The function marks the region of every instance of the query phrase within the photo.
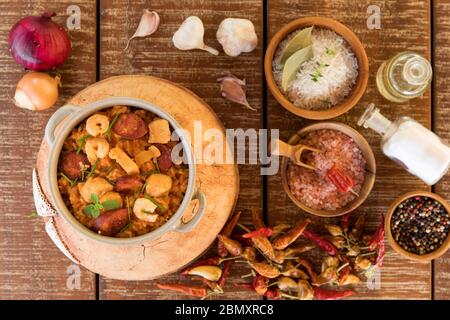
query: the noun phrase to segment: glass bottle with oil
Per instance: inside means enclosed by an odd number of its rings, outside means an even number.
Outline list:
[[[376,80],[378,90],[386,99],[392,102],[400,103],[420,96],[426,91],[430,84],[432,79],[432,68],[428,60],[416,53],[407,51],[398,54],[392,58],[382,63],[377,73]]]

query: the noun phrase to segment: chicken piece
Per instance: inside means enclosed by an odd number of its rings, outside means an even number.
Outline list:
[[[144,198],[137,198],[134,204],[133,211],[133,212],[138,219],[148,222],[155,222],[158,217],[158,215],[153,213],[156,209],[157,207],[153,202],[148,199]]]
[[[140,171],[139,172],[139,168],[137,165],[122,149],[115,147],[110,150],[109,155],[110,158],[117,161],[122,168],[126,171],[128,175],[139,175]]]
[[[154,158],[156,158],[160,156],[161,154],[160,150],[156,147],[154,146],[150,146],[148,150],[140,152],[140,153],[136,155],[135,159],[136,163],[139,167],[140,169],[143,165],[143,164],[150,161]]]
[[[91,194],[95,194],[99,199],[106,193],[113,190],[113,186],[106,180],[100,177],[93,177],[95,178],[90,177],[85,183],[79,183],[79,191],[81,196],[86,203],[91,203]]]
[[[163,119],[157,119],[151,122],[150,122],[148,126],[149,130],[149,138],[148,142],[151,143],[158,143],[165,144],[169,142],[171,138],[171,133],[169,123],[167,120]]]
[[[159,173],[157,173],[149,176],[146,181],[146,188],[145,190],[147,194],[153,197],[158,197],[163,196],[168,194],[172,186],[172,178],[167,175]]]

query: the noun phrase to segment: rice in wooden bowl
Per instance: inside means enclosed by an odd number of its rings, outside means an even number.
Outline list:
[[[284,108],[299,116],[310,119],[322,120],[336,117],[348,111],[359,101],[366,89],[368,80],[368,62],[365,50],[358,38],[350,29],[333,19],[317,17],[308,17],[295,20],[287,25],[277,32],[270,42],[265,57],[265,75],[269,88],[276,99]],[[294,46],[292,39],[300,40]]]
[[[344,124],[335,122],[324,122],[307,126],[291,137],[288,143],[292,145],[303,144],[323,151],[318,154],[306,154],[303,161],[316,167],[315,171],[295,165],[287,158],[283,158],[281,165],[281,175],[284,189],[293,202],[300,208],[311,214],[324,217],[340,216],[352,211],[361,205],[369,195],[375,182],[376,165],[374,155],[367,141],[354,129]],[[358,194],[358,196],[351,193],[340,193],[327,177],[326,172],[335,164],[356,182],[352,190]]]

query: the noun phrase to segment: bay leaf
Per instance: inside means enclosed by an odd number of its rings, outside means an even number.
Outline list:
[[[299,50],[293,54],[287,59],[283,69],[282,78],[282,90],[286,91],[291,81],[295,79],[296,74],[300,68],[305,62],[313,57],[312,45],[308,46]]]
[[[289,57],[299,50],[304,48],[312,44],[311,35],[312,34],[313,26],[310,27],[306,28],[305,28],[300,31],[291,39],[289,41],[285,47],[282,54],[280,59],[280,63],[281,65],[285,64],[285,63]]]

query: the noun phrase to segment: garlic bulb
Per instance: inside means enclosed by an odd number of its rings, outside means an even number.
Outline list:
[[[251,52],[256,48],[257,44],[257,37],[253,23],[249,19],[232,18],[228,18],[223,20],[219,26],[218,30],[216,34],[217,39],[222,46],[225,53],[230,56],[234,57],[238,55],[243,52]]]
[[[190,16],[184,21],[176,32],[173,36],[172,40],[176,48],[183,50],[201,49],[209,52],[212,54],[217,55],[220,53],[215,49],[205,45],[203,40],[204,34],[204,28],[203,23],[199,17],[195,16]]]

